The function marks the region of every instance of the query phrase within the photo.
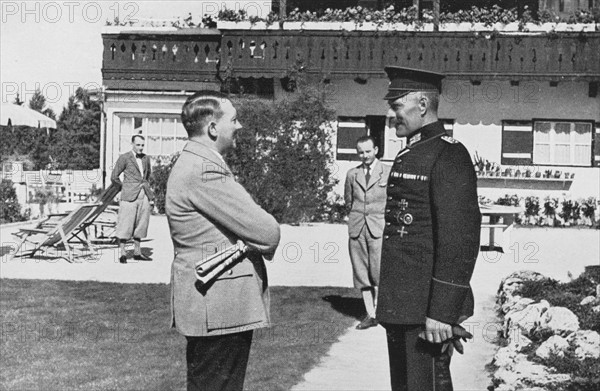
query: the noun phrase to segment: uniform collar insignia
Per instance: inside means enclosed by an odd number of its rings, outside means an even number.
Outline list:
[[[411,146],[420,141],[422,136],[421,132],[418,132],[410,137],[408,140],[408,146]]]

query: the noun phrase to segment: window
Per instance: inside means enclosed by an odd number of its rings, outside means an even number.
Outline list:
[[[338,117],[337,142],[336,141],[337,152],[337,160],[345,160],[358,161],[359,159],[356,152],[356,140],[362,136],[367,135],[367,129],[365,119],[361,117]]]
[[[592,124],[588,122],[546,121],[536,121],[534,124],[534,136],[533,159],[533,164],[556,165],[583,166],[590,166],[592,158]]]
[[[187,140],[187,134],[180,120],[179,115],[173,115],[165,114],[161,115],[147,114],[119,114],[120,121],[119,138],[119,153],[123,153],[131,149],[131,137],[135,134],[140,134],[146,138],[145,152],[151,156],[168,156],[178,151],[181,151]]]

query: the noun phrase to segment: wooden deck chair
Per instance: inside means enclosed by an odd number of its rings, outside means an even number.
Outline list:
[[[120,187],[112,183],[101,195],[98,201],[95,209],[78,228],[75,229],[69,238],[69,242],[75,239],[82,243],[90,243],[89,227],[90,229],[93,225],[95,229],[94,239],[103,239],[107,237],[98,238],[97,231],[100,229],[108,228],[114,231],[116,224],[116,218],[110,219],[99,217],[103,215],[107,210],[114,215],[117,214],[116,210],[111,210],[110,205],[115,197],[120,191]]]
[[[49,218],[41,222],[34,228],[24,228],[13,234],[18,240],[16,247],[7,260],[11,260],[16,256],[32,256],[37,252],[44,249],[53,247],[56,248],[62,244],[67,252],[69,262],[74,262],[73,249],[68,241],[73,231],[81,226],[94,211],[99,204],[78,205],[75,210],[67,214],[50,215]],[[34,247],[19,254],[19,251],[25,242],[31,243]],[[89,248],[94,249],[91,243],[87,242]],[[36,241],[31,239],[37,238]]]

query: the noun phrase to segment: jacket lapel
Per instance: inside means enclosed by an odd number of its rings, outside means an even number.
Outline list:
[[[371,175],[371,179],[368,185],[368,190],[381,180],[383,175],[383,168],[381,163],[377,161],[376,167],[374,171]]]
[[[358,185],[364,190],[366,191],[367,189],[366,179],[363,167],[361,164],[360,166],[356,167],[355,180]]]
[[[142,173],[141,173],[134,154],[132,153],[134,152],[128,152],[129,158],[140,175],[140,177],[144,178],[143,177]],[[144,164],[143,161],[142,159],[142,164]]]

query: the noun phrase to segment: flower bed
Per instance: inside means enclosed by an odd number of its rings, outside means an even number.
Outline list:
[[[266,17],[248,16],[245,10],[237,10],[221,9],[216,17],[205,15],[198,21],[190,13],[186,18],[173,20],[141,20],[136,23],[121,20],[107,21],[106,25],[119,26],[141,25],[145,27],[160,27],[171,26],[177,28],[196,28],[201,27],[229,29],[254,29],[258,30],[269,29],[339,30],[398,31],[433,31],[433,14],[432,10],[423,10],[420,17],[415,6],[396,10],[393,5],[379,11],[359,6],[343,9],[327,9],[323,12],[300,11],[297,7],[282,20],[278,14],[271,12]],[[597,31],[596,23],[600,23],[600,15],[587,11],[577,11],[565,20],[549,11],[543,11],[535,16],[526,6],[524,11],[520,16],[516,9],[503,9],[495,5],[490,8],[474,6],[466,10],[461,10],[455,13],[441,12],[439,17],[440,31],[521,31],[525,32],[584,31]]]
[[[519,197],[515,194],[511,195],[507,194],[495,201],[493,201],[483,196],[479,196],[479,203],[483,205],[492,205],[490,204],[525,207],[524,211],[517,218],[515,223],[526,226],[567,227],[589,227],[600,228],[598,212],[598,200],[593,197],[577,200],[566,198],[561,199],[548,197],[541,199],[535,196]]]
[[[587,272],[566,284],[546,278],[538,273],[530,271],[516,272],[503,279],[498,292],[497,303],[504,322],[502,339],[505,345],[498,350],[492,363],[494,368],[493,387],[496,391],[507,390],[526,390],[533,391],[550,390],[559,391],[578,390],[585,391],[597,390],[600,383],[600,304],[600,274],[597,270]]]

